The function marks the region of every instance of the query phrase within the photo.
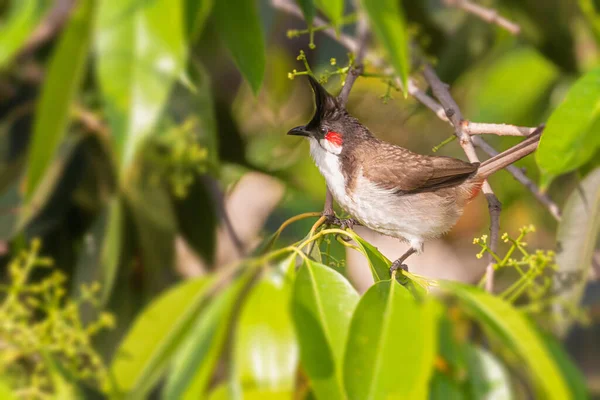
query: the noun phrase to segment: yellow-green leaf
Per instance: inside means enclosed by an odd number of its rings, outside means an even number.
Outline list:
[[[130,165],[141,144],[152,132],[163,108],[173,83],[180,77],[186,62],[186,43],[184,37],[183,8],[182,0],[154,0],[150,1],[128,0],[101,0],[98,12],[96,38],[97,74],[104,98],[105,107],[111,128],[116,152],[120,162],[121,178]]]
[[[378,282],[369,289],[361,299],[353,315],[345,351],[344,368],[344,383],[349,399],[363,400],[427,398],[428,386],[433,370],[435,357],[437,353],[437,332],[439,311],[438,304],[430,299],[420,304],[410,292],[396,281],[387,280]]]
[[[291,316],[289,311],[292,283],[280,270],[272,270],[267,272],[255,285],[242,307],[235,334],[234,355],[234,361],[236,377],[244,391],[259,391],[263,394],[294,391],[299,355],[298,345]]]
[[[50,60],[40,98],[36,106],[36,116],[34,124],[32,141],[29,148],[26,193],[26,201],[30,200],[48,169],[66,133],[69,123],[72,103],[79,87],[85,69],[90,43],[95,5],[95,0],[81,0],[78,5],[68,23]]]
[[[308,260],[299,270],[296,278],[292,300],[292,313],[299,342],[301,363],[311,381],[312,388],[318,400],[340,399],[345,397],[342,381],[342,360],[351,317],[359,298],[356,291],[342,275],[327,266]]]
[[[119,390],[126,392],[137,393],[141,397],[150,390],[164,372],[171,357],[184,337],[201,308],[205,299],[205,291],[210,285],[211,280],[206,278],[200,278],[179,284],[151,302],[136,319],[117,350],[111,366],[111,373],[114,377]]]
[[[484,291],[480,288],[454,282],[440,281],[440,286],[449,292],[457,296],[464,306],[478,322],[486,326],[503,345],[514,350],[523,362],[534,384],[538,398],[562,400],[571,398],[568,388],[559,368],[555,363],[537,332],[530,322],[509,303]]]
[[[544,130],[536,156],[537,163],[544,172],[555,175],[562,174],[576,169],[584,164],[593,157],[600,146],[600,67],[589,72],[582,77],[571,87],[564,100],[551,115]]]
[[[11,0],[10,7],[5,13],[6,17],[1,23],[0,28],[0,69],[4,68],[12,59],[20,48],[25,42],[43,15],[49,2],[46,0]]]

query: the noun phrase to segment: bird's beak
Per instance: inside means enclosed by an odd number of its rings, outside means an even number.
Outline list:
[[[307,131],[305,126],[299,126],[292,129],[287,133],[289,135],[304,136],[308,137],[311,134]]]

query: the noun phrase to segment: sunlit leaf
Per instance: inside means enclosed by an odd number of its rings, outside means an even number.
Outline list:
[[[214,13],[217,29],[221,38],[229,50],[234,61],[244,77],[249,83],[255,95],[260,88],[264,77],[265,63],[265,48],[263,34],[255,0],[231,0],[229,1],[216,1],[214,8]]]
[[[536,155],[536,159],[540,168],[547,173],[558,175],[577,169],[591,159],[600,146],[600,69],[596,69],[589,72],[582,77],[571,87],[564,100],[551,115],[544,130]]]
[[[261,392],[265,396],[269,393],[277,394],[286,392],[290,393],[294,391],[299,352],[292,320],[289,311],[292,283],[280,270],[273,270],[266,273],[254,287],[244,303],[237,324],[234,340],[234,360],[237,379],[240,383],[244,392],[253,391]]]
[[[0,398],[7,400],[17,400],[18,398],[14,393],[14,391],[13,391],[8,383],[6,378],[3,378],[0,382]]]
[[[48,5],[48,1],[44,0],[30,0],[26,1],[20,0],[11,0],[10,7],[5,13],[5,18],[0,26],[0,69],[4,69],[28,38],[35,27],[41,19]]]
[[[361,0],[361,3],[366,11],[370,21],[370,27],[375,32],[376,36],[386,52],[388,59],[394,68],[396,73],[401,79],[405,97],[407,96],[407,84],[410,66],[408,39],[404,14],[400,2],[393,0]]]
[[[200,278],[179,284],[151,302],[137,318],[118,348],[111,366],[111,371],[119,389],[125,392],[137,393],[141,397],[149,391],[157,381],[165,370],[171,357],[178,348],[202,307],[205,300],[205,291],[210,285],[210,279]]]
[[[476,95],[472,99],[469,111],[471,119],[478,121],[518,124],[536,124],[541,121],[531,120],[536,107],[547,95],[548,90],[559,75],[558,68],[534,49],[525,47],[521,47],[509,51],[482,68],[480,81],[477,81]]]
[[[502,363],[491,353],[481,347],[467,346],[468,382],[472,398],[484,400],[490,400],[497,399],[510,400],[514,398],[511,388],[511,383],[510,376]]]
[[[336,399],[345,397],[342,381],[342,360],[351,317],[359,297],[356,291],[344,277],[332,269],[316,262],[308,261],[298,270],[292,298],[292,313],[300,347],[300,356],[302,365],[311,381],[311,385],[318,399]]]
[[[562,336],[566,334],[573,321],[570,312],[579,308],[579,304],[588,280],[598,236],[600,232],[600,168],[597,168],[588,175],[570,195],[563,210],[563,215],[557,231],[557,250],[556,262],[559,268],[554,277],[554,288],[561,300],[554,305],[555,318],[555,331]]]
[[[344,383],[349,399],[372,400],[394,398],[419,398],[427,393],[427,386],[433,371],[434,359],[437,352],[437,331],[439,310],[437,304],[431,300],[419,303],[407,289],[395,281],[388,280],[377,282],[363,295],[353,315],[345,353],[344,368]]]
[[[33,135],[29,150],[26,183],[26,200],[30,200],[48,169],[66,133],[70,118],[71,106],[80,84],[85,68],[90,42],[95,5],[95,0],[85,0],[79,2],[63,33],[49,63],[42,89],[41,96],[36,106],[36,115],[33,131]]]
[[[171,369],[164,388],[164,398],[171,399],[198,399],[204,397],[213,374],[215,367],[224,345],[230,325],[231,314],[242,292],[254,274],[254,269],[247,268],[243,275],[212,300],[196,319],[193,326],[175,354]]]
[[[344,0],[314,0],[314,4],[327,16],[333,25],[338,30],[343,16],[344,10]],[[301,7],[304,13],[306,13],[305,8],[308,9],[308,4]],[[306,0],[302,1],[306,3]]]
[[[98,12],[96,39],[97,72],[105,103],[106,112],[109,120],[121,171],[128,169],[141,143],[150,135],[163,108],[173,83],[182,73],[186,59],[182,0],[156,0],[150,1],[128,0],[119,1],[101,0]]]
[[[553,358],[559,367],[570,389],[570,393],[572,394],[572,399],[577,400],[585,400],[590,398],[588,391],[585,377],[582,372],[577,366],[566,351],[561,342],[559,341],[553,336],[551,334],[542,332],[540,334]]]
[[[486,292],[479,288],[462,284],[456,282],[440,281],[440,286],[458,297],[461,302],[477,321],[489,329],[503,345],[514,350],[524,363],[532,379],[539,397],[546,399],[565,399],[570,398],[567,386],[558,368],[531,323],[510,304],[505,301]]]

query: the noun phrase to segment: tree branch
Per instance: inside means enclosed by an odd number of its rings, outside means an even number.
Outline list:
[[[454,127],[456,136],[458,137],[460,144],[470,162],[479,162],[477,155],[470,136],[464,132],[463,128],[465,124],[460,109],[455,101],[450,94],[447,85],[441,81],[431,66],[425,65],[423,73],[433,92],[443,107],[446,116]],[[487,199],[490,216],[490,248],[494,254],[497,250],[497,243],[499,231],[499,217],[501,209],[501,204],[486,179],[482,187],[482,191]],[[489,253],[486,275],[486,291],[493,292],[494,270],[493,256]]]
[[[503,17],[494,9],[487,8],[474,3],[469,0],[442,0],[448,6],[453,6],[461,9],[491,24],[495,24],[503,28],[512,34],[517,35],[520,33],[521,29],[519,25]]]

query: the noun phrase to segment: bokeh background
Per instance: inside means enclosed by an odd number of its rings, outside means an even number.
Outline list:
[[[4,266],[35,237],[41,238],[42,250],[66,276],[70,294],[76,296],[82,283],[98,280],[104,284],[101,301],[114,316],[117,326],[94,339],[100,354],[109,359],[139,311],[166,289],[181,281],[214,273],[252,254],[284,221],[301,213],[322,211],[326,185],[309,156],[307,141],[285,135],[290,128],[308,122],[313,111],[313,95],[304,76],[289,77],[290,71],[305,69],[298,57],[302,49],[316,76],[348,64],[347,50],[324,32],[314,32],[315,49],[309,49],[308,34],[290,38],[288,31],[306,29],[306,23],[263,0],[256,3],[266,53],[264,81],[257,93],[244,79],[231,56],[218,12],[208,13],[200,28],[193,30],[206,1],[176,1],[185,9],[180,22],[167,12],[146,29],[160,31],[162,24],[180,23],[186,27],[184,73],[160,78],[172,82],[154,115],[140,114],[141,121],[155,120],[154,126],[134,147],[129,171],[116,168],[114,143],[127,139],[114,134],[120,105],[118,90],[135,92],[136,72],[141,85],[155,85],[154,77],[144,80],[147,65],[134,58],[146,53],[120,53],[117,47],[104,52],[102,44],[89,44],[80,59],[77,43],[71,44],[72,57],[54,62],[72,10],[88,1],[0,0],[0,143],[0,249]],[[442,81],[448,82],[465,118],[472,121],[534,126],[544,123],[578,77],[599,65],[600,5],[593,0],[482,0],[477,3],[491,7],[521,26],[522,32],[517,37],[440,0],[408,1],[401,2],[415,46],[433,63]],[[388,83],[379,78],[359,78],[351,93],[347,109],[380,138],[426,155],[453,133],[452,128],[419,103],[394,89],[387,98]],[[480,251],[472,239],[488,232],[489,216],[484,196],[476,197],[449,235],[426,244],[424,254],[409,258],[410,271],[424,276],[477,283],[483,275],[487,260],[474,257]],[[556,247],[557,222],[524,186],[503,170],[489,180],[503,206],[500,221],[501,231],[516,235],[519,228],[533,224],[537,231],[528,237],[529,248],[550,250]],[[591,393],[600,396],[599,278],[593,271],[583,302],[591,318],[591,326],[575,327],[565,340],[567,350],[585,374]],[[326,262],[339,267],[361,294],[374,282],[363,255],[339,245]],[[38,191],[32,194],[26,178],[37,157],[31,146],[35,142],[52,150]],[[406,245],[358,226],[355,230],[392,260],[404,252]],[[580,181],[576,172],[556,178],[546,193],[561,206]],[[305,236],[317,218],[299,221],[284,230],[275,246],[293,243]],[[533,155],[517,163],[535,183],[541,179]],[[65,121],[51,121],[63,94],[72,93]],[[499,152],[517,143],[521,138],[486,136]],[[466,159],[456,140],[437,150],[436,154]],[[507,269],[497,274],[498,291],[515,281],[516,272]],[[64,128],[58,139],[45,139],[43,120]],[[226,29],[247,30],[243,16],[228,10],[230,22]],[[341,89],[342,77],[333,75],[325,85],[335,95]],[[597,151],[580,172],[584,173],[599,165],[600,155]],[[94,28],[79,27],[79,35],[98,35]],[[95,318],[95,309],[83,310],[83,320]],[[341,31],[353,35],[355,24],[347,24]],[[148,37],[150,47],[164,45]],[[122,7],[135,6],[136,1],[126,1]],[[70,67],[81,62],[78,74]],[[131,62],[135,70],[122,69]],[[420,86],[427,86],[416,72]],[[500,254],[508,247],[501,242]]]

